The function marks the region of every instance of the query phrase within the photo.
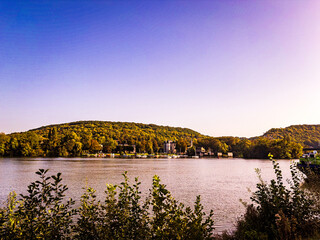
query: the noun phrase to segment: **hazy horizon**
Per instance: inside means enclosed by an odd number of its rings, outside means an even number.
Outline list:
[[[320,116],[317,97],[320,86],[320,69],[318,65],[320,58],[320,1],[307,1],[172,1],[80,1],[34,1],[30,3],[19,1],[0,1],[0,32],[0,132],[8,133],[25,131],[47,125],[86,120],[134,122],[189,128],[206,135],[250,137],[261,135],[269,129],[304,124],[318,124]]]

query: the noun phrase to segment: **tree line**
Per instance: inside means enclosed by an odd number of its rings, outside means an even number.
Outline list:
[[[119,150],[118,145],[122,144],[135,145],[137,153],[142,153],[155,154],[163,152],[163,145],[164,141],[169,140],[175,141],[177,153],[188,153],[191,147],[191,140],[193,143],[193,147],[200,147],[215,154],[218,152],[224,153],[233,152],[234,157],[253,158],[268,158],[268,154],[272,153],[275,158],[299,158],[302,154],[303,145],[288,135],[280,136],[273,138],[268,135],[254,138],[224,137],[209,137],[187,128],[182,128],[162,126],[151,124],[146,124],[119,122],[85,121],[47,126],[25,132],[8,134],[0,133],[0,156],[5,157],[76,157],[88,154],[101,152],[108,153],[126,153]]]
[[[267,138],[276,139],[280,139],[284,137],[282,136],[287,136],[289,137],[294,141],[301,144],[306,147],[313,148],[319,148],[320,146],[320,125],[294,125],[284,128],[273,128],[266,132],[263,136]]]

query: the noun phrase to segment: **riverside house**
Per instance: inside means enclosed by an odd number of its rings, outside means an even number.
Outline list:
[[[164,153],[172,153],[170,154],[176,153],[176,143],[172,141],[168,140],[164,142]]]

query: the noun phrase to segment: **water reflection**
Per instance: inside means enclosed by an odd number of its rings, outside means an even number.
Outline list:
[[[138,176],[141,183],[141,190],[146,195],[152,183],[152,178],[155,174],[159,175],[163,183],[165,183],[175,198],[183,202],[187,205],[192,205],[197,195],[201,195],[202,202],[206,210],[213,209],[215,214],[214,216],[216,231],[221,231],[225,229],[232,229],[236,218],[244,213],[244,208],[239,201],[240,198],[245,201],[249,201],[250,194],[247,190],[248,187],[254,190],[257,182],[258,181],[254,169],[258,168],[262,169],[262,175],[265,180],[270,180],[274,175],[271,162],[267,160],[221,159],[110,159],[54,158],[50,159],[46,158],[39,158],[33,159],[29,158],[7,159],[0,159],[0,201],[3,202],[6,198],[9,192],[14,190],[18,193],[25,193],[27,184],[36,179],[35,173],[39,168],[50,169],[50,173],[62,172],[63,182],[69,186],[69,196],[75,199],[79,199],[87,182],[88,185],[96,189],[99,195],[102,199],[106,183],[119,184],[123,179],[121,174],[127,170],[129,178],[134,182],[134,177]],[[280,160],[279,162],[285,179],[290,176],[290,160]]]

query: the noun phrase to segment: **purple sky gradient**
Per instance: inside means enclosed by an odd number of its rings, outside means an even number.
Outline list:
[[[80,120],[95,120],[140,122],[191,128],[204,134],[215,136],[229,135],[250,137],[262,134],[271,127],[284,127],[294,124],[319,124],[320,54],[320,1],[213,1],[84,1],[33,1],[29,3],[18,1],[0,1],[0,132],[23,131],[45,125]]]

